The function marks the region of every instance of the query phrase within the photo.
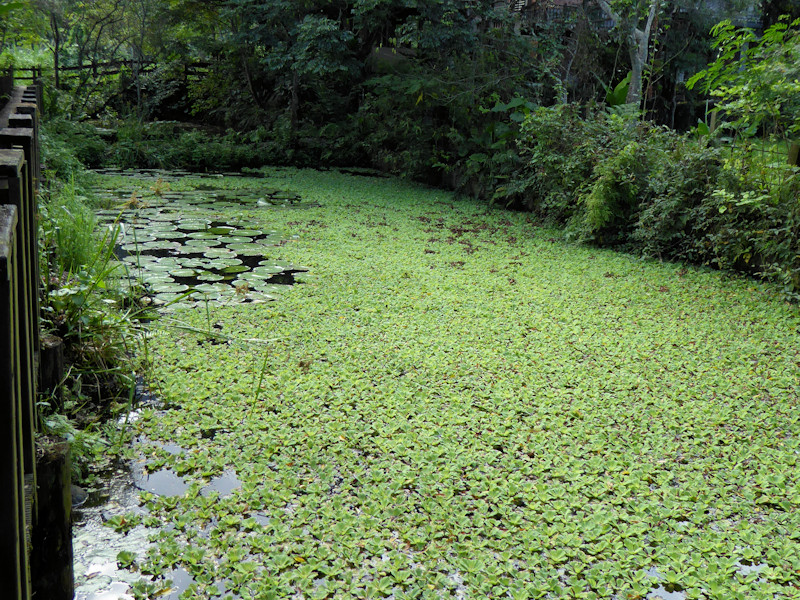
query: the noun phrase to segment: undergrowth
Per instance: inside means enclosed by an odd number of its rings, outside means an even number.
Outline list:
[[[768,164],[752,145],[695,132],[682,134],[608,110],[586,109],[573,105],[537,108],[523,123],[518,145],[524,164],[513,174],[509,190],[517,201],[546,221],[566,226],[567,238],[662,259],[686,261],[732,271],[742,272],[781,283],[787,297],[796,300],[800,297],[800,249],[798,240],[800,169],[786,164],[786,155],[773,154]]]

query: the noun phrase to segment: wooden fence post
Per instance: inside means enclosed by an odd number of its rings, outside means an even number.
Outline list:
[[[0,485],[3,492],[0,496],[0,579],[10,600],[27,600],[30,596],[30,573],[28,559],[28,526],[24,493],[25,487],[19,414],[22,393],[20,381],[17,375],[20,371],[19,348],[17,330],[18,318],[17,307],[17,274],[19,259],[16,251],[17,245],[16,233],[18,229],[17,210],[15,206],[0,205],[0,448],[2,459],[0,463]],[[0,186],[6,183],[0,178]]]
[[[33,433],[35,426],[34,412],[36,392],[34,373],[35,373],[37,348],[32,344],[38,337],[38,315],[34,313],[33,306],[38,305],[38,299],[32,297],[38,289],[38,282],[34,281],[31,260],[35,259],[38,263],[37,241],[30,239],[33,228],[32,220],[35,216],[30,205],[32,200],[28,194],[28,172],[24,152],[20,150],[0,150],[0,178],[5,180],[5,190],[0,189],[0,204],[15,206],[18,215],[19,227],[17,241],[19,252],[18,259],[19,263],[17,293],[17,306],[20,346],[20,371],[17,375],[21,382],[22,404],[20,414],[23,439],[23,455],[26,473],[33,474],[35,470],[35,457]]]

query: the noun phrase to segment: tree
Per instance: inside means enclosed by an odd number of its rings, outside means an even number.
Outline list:
[[[693,76],[686,84],[691,88],[701,83],[701,90],[718,98],[717,108],[731,119],[726,125],[744,137],[751,137],[760,131],[795,141],[800,134],[800,18],[788,24],[783,18],[767,29],[762,36],[758,36],[751,30],[744,28],[738,29],[729,21],[724,21],[713,27],[714,47],[718,52],[717,59],[704,70]],[[797,146],[795,142],[791,162],[797,164]]]
[[[596,0],[599,6],[609,19],[611,19],[624,37],[631,63],[631,78],[625,103],[639,105],[642,99],[643,77],[648,61],[648,56],[653,28],[661,9],[662,0]]]
[[[32,8],[28,3],[20,2],[0,2],[0,54],[7,48],[28,43],[35,44],[41,40],[40,34],[41,24]]]
[[[59,90],[62,86],[61,68],[65,61],[80,67],[87,62],[94,64],[101,59],[113,59],[128,40],[128,35],[122,26],[127,5],[126,0],[99,0],[92,2],[77,0],[36,0],[35,8],[46,16],[50,27],[50,41],[53,60],[55,87]],[[78,107],[88,96],[92,90],[88,88],[90,71],[81,74],[75,89],[83,91],[72,105]]]
[[[782,15],[787,15],[792,20],[800,18],[800,0],[763,0],[762,5],[764,25],[767,28],[778,22]]]
[[[251,0],[232,0],[222,13],[234,25],[229,50],[232,55],[238,55],[244,78],[255,102],[262,106],[261,89],[271,89],[274,96],[282,98],[289,113],[288,143],[290,147],[295,147],[301,101],[301,94],[305,89],[318,97],[330,89],[339,89],[342,79],[349,80],[349,74],[357,69],[353,54],[354,35],[346,27],[347,3],[314,1],[280,0],[268,3]]]

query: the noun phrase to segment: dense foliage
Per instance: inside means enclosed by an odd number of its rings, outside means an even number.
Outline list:
[[[796,298],[800,285],[800,217],[798,169],[785,165],[785,153],[774,155],[772,146],[764,155],[730,149],[712,137],[681,134],[608,111],[591,111],[584,117],[576,105],[563,105],[535,110],[524,122],[518,145],[525,164],[513,175],[512,197],[546,220],[566,225],[567,237],[602,245],[610,245],[654,257],[705,264],[761,275],[781,282],[789,296]]]

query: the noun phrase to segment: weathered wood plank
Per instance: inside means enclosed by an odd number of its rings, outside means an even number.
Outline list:
[[[38,311],[34,312],[34,307],[39,301],[33,297],[38,288],[38,283],[34,279],[33,265],[37,255],[37,249],[32,236],[34,215],[32,213],[28,194],[27,169],[24,152],[16,149],[0,149],[0,177],[6,178],[8,186],[5,195],[0,191],[0,204],[16,205],[19,223],[19,229],[17,237],[19,266],[17,275],[20,280],[16,287],[20,353],[20,371],[18,375],[22,385],[20,400],[21,404],[19,416],[23,439],[22,454],[24,460],[26,473],[35,473],[35,442],[33,434],[35,427],[35,420],[34,416],[36,392],[35,368],[38,348]]]
[[[33,119],[31,115],[27,114],[14,113],[8,117],[7,124],[8,122],[8,127],[15,128],[24,128],[33,129]]]
[[[3,492],[0,496],[0,581],[4,582],[4,595],[8,594],[9,600],[22,600],[26,597],[26,574],[24,500],[22,496],[24,488],[24,475],[19,454],[18,417],[17,410],[20,392],[17,375],[19,366],[17,340],[16,291],[14,287],[16,279],[16,234],[18,223],[16,206],[0,205],[0,457],[0,488]]]
[[[31,556],[31,567],[34,598],[46,598],[50,600],[72,600],[74,593],[73,557],[71,515],[71,477],[70,448],[68,442],[58,439],[48,438],[43,441],[41,448],[42,454],[37,464],[39,485],[37,490],[40,502],[40,508],[36,525],[33,532],[33,547],[37,550]]]

